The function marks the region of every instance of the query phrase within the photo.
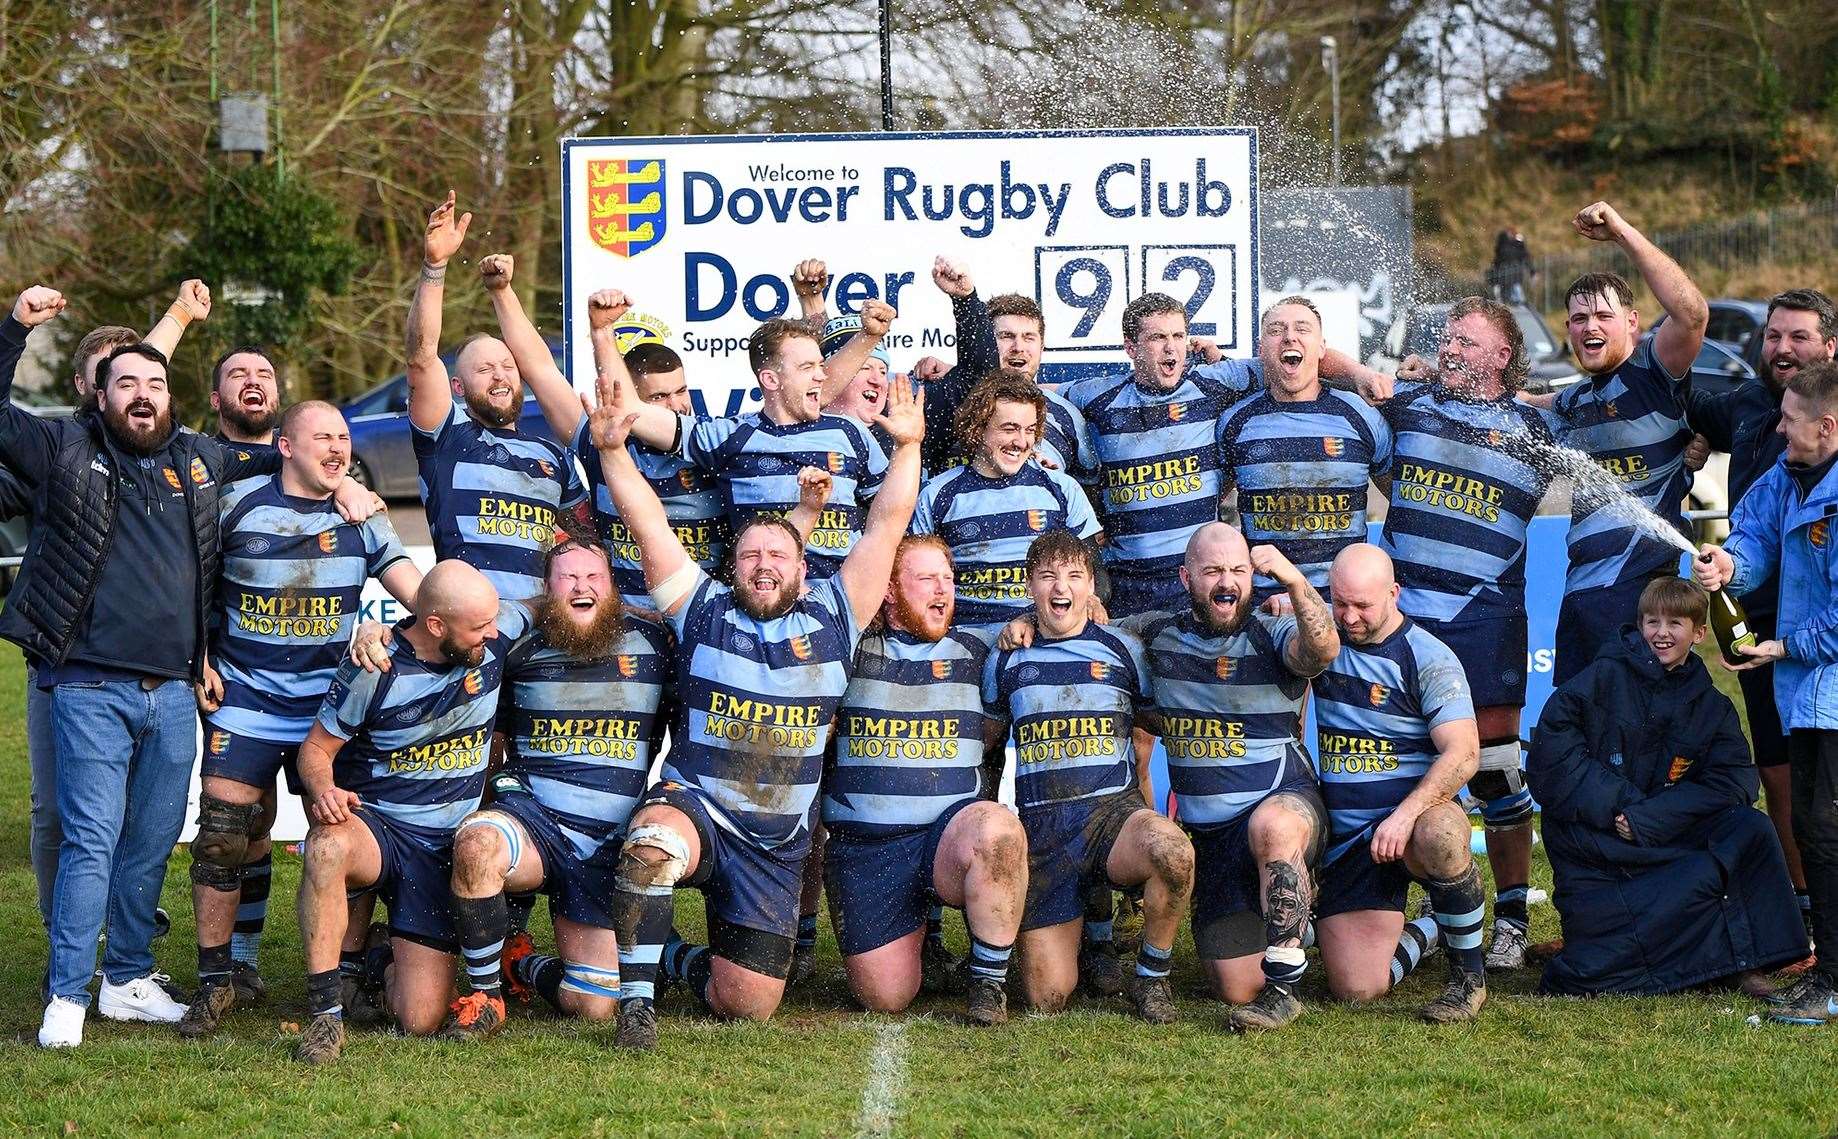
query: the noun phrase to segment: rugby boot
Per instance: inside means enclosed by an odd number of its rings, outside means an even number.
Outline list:
[[[1787,990],[1775,998],[1768,1018],[1771,1023],[1811,1026],[1821,1026],[1833,1019],[1838,1019],[1838,993],[1834,992],[1831,979],[1821,972],[1815,971],[1807,974]]]
[[[227,979],[220,979],[200,986],[178,1023],[177,1030],[180,1036],[187,1039],[200,1039],[212,1034],[219,1028],[223,1018],[235,1006],[237,995],[233,983]]]
[[[535,990],[519,978],[514,967],[517,962],[534,954],[535,950],[533,939],[527,930],[519,930],[512,933],[505,941],[501,961],[501,982],[506,995],[522,1004],[529,1004],[535,994]]]
[[[1123,993],[1125,986],[1125,970],[1122,962],[1106,944],[1082,942],[1078,963],[1080,982],[1088,994],[1100,997],[1114,997]]]
[[[1007,1006],[1005,988],[1001,983],[989,978],[979,977],[969,980],[966,1015],[970,1024],[982,1027],[991,1027],[1007,1023]]]
[[[1485,973],[1467,971],[1453,966],[1450,979],[1442,993],[1419,1010],[1420,1019],[1430,1023],[1445,1024],[1466,1022],[1475,1019],[1487,999]]]
[[[231,980],[238,1004],[242,1006],[253,1006],[266,1000],[268,986],[254,965],[241,961],[236,961],[232,963]]]
[[[334,1013],[322,1013],[313,1017],[306,1026],[295,1051],[295,1058],[300,1062],[315,1066],[331,1063],[340,1057],[345,1039],[345,1028],[343,1020]]]
[[[618,1047],[636,1050],[649,1050],[655,1048],[657,1041],[657,1030],[655,1010],[651,1002],[642,1000],[630,1000],[620,1003],[615,1041]]]
[[[438,1035],[441,1040],[476,1040],[491,1036],[502,1027],[506,1016],[503,997],[485,992],[473,992],[455,1000],[450,1009],[450,1015]]]
[[[1495,919],[1492,941],[1484,959],[1485,966],[1489,971],[1497,969],[1518,969],[1524,965],[1527,948],[1527,930],[1513,921]]]
[[[932,995],[946,995],[964,991],[962,972],[964,960],[951,953],[941,940],[928,937],[923,940],[921,961],[922,969],[921,992]]]
[[[1127,982],[1128,993],[1137,1015],[1149,1023],[1160,1025],[1172,1023],[1178,1019],[1168,978],[1132,975]]]
[[[1250,1031],[1267,1031],[1279,1029],[1293,1022],[1303,1014],[1304,1007],[1288,986],[1268,983],[1252,1001],[1233,1008],[1228,1017],[1228,1024],[1232,1031],[1239,1033]]]
[[[1762,996],[1761,1000],[1770,1005],[1780,1006],[1797,1003],[1807,997],[1811,987],[1818,981],[1817,973],[1804,971],[1793,980],[1782,987]]]
[[[341,995],[345,1018],[355,1025],[370,1026],[387,1024],[392,1017],[386,1006],[384,973],[393,958],[387,925],[373,922],[367,933],[363,971],[358,977],[341,977]]]

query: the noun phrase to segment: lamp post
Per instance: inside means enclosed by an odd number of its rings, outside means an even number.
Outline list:
[[[892,22],[892,0],[880,0],[878,7],[878,28],[880,59],[880,75],[882,110],[882,130],[891,132],[894,128],[893,91],[891,70]]]
[[[1320,41],[1322,65],[1329,72],[1331,95],[1331,184],[1338,186],[1341,182],[1340,105],[1340,78],[1339,74],[1337,40],[1332,36],[1323,36]]]

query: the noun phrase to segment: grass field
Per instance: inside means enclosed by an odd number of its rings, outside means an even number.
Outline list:
[[[1203,998],[1189,941],[1176,948],[1182,1023],[1155,1029],[1126,1016],[1123,1004],[1081,1004],[1058,1018],[1017,1017],[1006,1029],[982,1033],[957,1024],[951,1003],[925,1003],[901,1019],[850,1012],[828,929],[818,976],[767,1026],[726,1026],[701,1017],[680,994],[665,999],[660,1048],[639,1057],[612,1050],[608,1032],[533,1014],[517,1015],[495,1040],[456,1046],[355,1031],[343,1061],[327,1071],[306,1071],[289,1060],[293,1027],[304,1018],[299,949],[292,909],[299,859],[280,856],[263,966],[275,989],[267,1007],[235,1014],[217,1039],[188,1045],[160,1026],[119,1026],[91,1017],[84,1046],[74,1053],[41,1053],[31,1043],[41,1012],[35,996],[44,953],[27,854],[27,781],[19,657],[6,645],[0,659],[0,1071],[13,1086],[0,1097],[0,1132],[54,1135],[410,1134],[414,1135],[919,1134],[1361,1135],[1366,1134],[1831,1135],[1838,1120],[1832,1089],[1838,1031],[1746,1027],[1753,1004],[1733,994],[1587,1002],[1534,997],[1534,974],[1496,975],[1479,1024],[1446,1030],[1416,1023],[1410,1015],[1443,981],[1440,957],[1389,999],[1359,1010],[1328,1005],[1314,968],[1304,988],[1309,1014],[1281,1035],[1238,1039],[1222,1031],[1223,1008]],[[168,876],[165,905],[176,921],[172,936],[156,946],[163,967],[188,985],[194,972],[185,856],[178,855]],[[1558,933],[1549,905],[1534,908],[1534,941]],[[699,932],[701,907],[686,895],[680,925]]]

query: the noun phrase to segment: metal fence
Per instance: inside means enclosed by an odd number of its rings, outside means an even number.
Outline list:
[[[1734,220],[1648,235],[1688,272],[1736,268],[1766,263],[1830,266],[1838,248],[1838,197],[1829,200],[1759,211]],[[1549,313],[1562,308],[1563,294],[1571,282],[1585,273],[1607,271],[1633,277],[1634,269],[1618,245],[1591,242],[1586,250],[1533,258],[1534,277],[1525,284],[1525,303]],[[1448,297],[1471,294],[1492,295],[1491,280],[1486,272],[1432,278],[1432,287],[1445,286]]]

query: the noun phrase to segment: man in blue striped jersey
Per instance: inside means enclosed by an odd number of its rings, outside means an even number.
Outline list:
[[[880,629],[863,638],[839,713],[835,754],[824,784],[821,815],[830,835],[824,854],[827,894],[851,992],[869,1010],[893,1012],[905,1009],[920,989],[927,910],[934,899],[963,910],[971,941],[968,975],[968,1017],[973,1024],[989,1026],[1006,1020],[1005,982],[1027,887],[1026,839],[1015,815],[991,800],[1004,757],[999,745],[1000,721],[986,714],[980,686],[989,648],[984,635],[953,626],[953,566],[949,551],[937,536],[911,535],[900,541]]]
[[[1593,241],[1614,243],[1624,251],[1668,317],[1644,342],[1629,283],[1614,273],[1591,273],[1577,279],[1566,292],[1568,338],[1586,380],[1558,392],[1551,406],[1558,443],[1585,453],[1601,472],[1586,478],[1577,471],[1568,539],[1569,565],[1557,628],[1553,682],[1559,686],[1581,671],[1635,614],[1637,600],[1649,580],[1677,573],[1680,547],[1648,529],[1635,514],[1657,515],[1644,521],[1683,532],[1682,503],[1691,483],[1683,455],[1694,434],[1687,423],[1683,384],[1703,343],[1709,309],[1700,291],[1679,266],[1604,201],[1584,207],[1572,222],[1579,233]]]
[[[914,534],[937,534],[951,550],[955,568],[957,619],[966,624],[1005,622],[1029,606],[1024,567],[1028,548],[1040,533],[1064,528],[1082,539],[1101,541],[1103,532],[1082,488],[1063,472],[1046,468],[1035,457],[1047,402],[1041,388],[1019,372],[1002,369],[974,386],[957,411],[954,432],[969,465],[953,467],[929,480],[921,492],[912,523]]]
[[[640,415],[615,377],[602,372],[591,426],[618,512],[638,540],[653,599],[678,635],[675,686],[681,705],[663,778],[635,811],[617,865],[614,914],[622,978],[618,1039],[623,1047],[648,1048],[656,1045],[655,980],[672,922],[674,891],[679,884],[702,889],[709,912],[710,956],[687,979],[717,1016],[764,1020],[778,1007],[791,964],[802,867],[810,850],[811,823],[830,727],[847,685],[862,627],[881,608],[897,548],[917,494],[924,407],[905,380],[896,380],[880,425],[897,444],[884,487],[859,538],[835,575],[806,589],[803,537],[782,518],[756,518],[740,526],[734,539],[734,585],[717,583],[687,559],[655,496],[637,476],[625,443]]]
[[[1276,302],[1263,314],[1259,347],[1265,390],[1227,410],[1219,428],[1220,463],[1226,495],[1232,496],[1246,542],[1271,545],[1299,569],[1318,592],[1327,588],[1329,566],[1342,548],[1366,540],[1368,481],[1388,478],[1392,457],[1392,430],[1371,406],[1355,395],[1324,387],[1319,374],[1325,348],[1320,313],[1308,298],[1291,295]],[[1257,602],[1289,593],[1273,579],[1259,573],[1253,579]]]
[[[511,288],[515,262],[510,254],[491,254],[480,261],[480,273],[499,322],[503,338],[556,438],[571,440],[571,452],[585,473],[593,517],[610,556],[615,586],[626,606],[649,607],[637,546],[613,510],[579,396]],[[632,442],[635,463],[662,502],[681,542],[702,569],[716,573],[726,555],[728,527],[717,477],[676,455]],[[646,335],[622,348],[637,330],[644,329],[649,319],[631,312],[623,294],[610,290],[607,304],[589,310],[594,337],[609,337],[640,402],[680,415],[693,413],[683,360],[672,348]]]
[[[1141,635],[1147,653],[1153,710],[1148,719],[1167,749],[1170,788],[1195,851],[1194,940],[1215,995],[1236,1005],[1228,1022],[1237,1031],[1281,1028],[1303,1012],[1293,992],[1305,968],[1304,931],[1314,893],[1312,877],[1326,831],[1326,814],[1309,759],[1298,737],[1308,684],[1341,650],[1330,611],[1307,577],[1273,545],[1248,546],[1242,533],[1223,522],[1204,525],[1190,541],[1180,577],[1190,596],[1186,611],[1122,622]],[[1291,612],[1281,616],[1253,612],[1255,572],[1282,586]]]
[[[571,454],[560,444],[519,433],[524,384],[515,358],[503,340],[481,334],[468,339],[459,350],[451,379],[438,354],[446,264],[462,243],[471,215],[456,216],[455,197],[451,194],[431,213],[424,237],[424,263],[407,321],[408,412],[425,508],[436,556],[443,560],[457,558],[480,569],[505,601],[527,599],[542,592],[542,555],[564,515],[585,516],[587,494]]]
[[[455,1035],[487,1035],[501,1023],[500,966],[564,1013],[604,1021],[616,1014],[619,973],[611,910],[614,863],[632,810],[643,792],[660,729],[655,717],[670,664],[669,635],[661,625],[627,612],[614,591],[605,549],[569,538],[553,547],[546,558],[546,592],[535,601],[533,626],[507,653],[498,725],[508,739],[505,767],[492,779],[493,803],[462,822],[454,838],[453,889],[461,943],[472,991],[454,1007]],[[558,955],[505,951],[510,919],[505,892],[525,894],[540,889],[550,895]]]
[[[1509,307],[1477,296],[1452,305],[1436,372],[1426,384],[1402,384],[1384,412],[1394,432],[1396,454],[1389,486],[1390,508],[1380,542],[1394,559],[1402,611],[1455,654],[1466,674],[1480,738],[1479,766],[1468,789],[1481,802],[1496,893],[1488,968],[1516,968],[1522,964],[1527,931],[1533,802],[1522,773],[1520,730],[1526,691],[1528,638],[1524,572],[1527,530],[1553,477],[1561,470],[1547,421],[1537,410],[1514,397],[1528,371],[1521,330]]]
[[[1452,798],[1476,770],[1479,746],[1472,705],[1460,663],[1449,650],[1400,612],[1391,561],[1381,549],[1361,543],[1340,553],[1331,571],[1332,606],[1342,645],[1339,655],[1314,679],[1321,788],[1329,816],[1329,840],[1322,860],[1317,913],[1319,945],[1331,992],[1341,1000],[1362,1001],[1380,997],[1415,966],[1438,936],[1450,957],[1451,978],[1443,993],[1422,1008],[1421,1018],[1438,1024],[1473,1019],[1487,998],[1481,946],[1485,896],[1470,850],[1468,818]],[[1435,912],[1433,929],[1424,918],[1407,930],[1403,911],[1412,879],[1424,884]]]
[[[313,825],[306,842],[299,905],[310,1017],[295,1054],[303,1063],[322,1064],[337,1059],[344,1042],[339,955],[347,921],[346,892],[372,889],[388,904],[393,966],[385,976],[388,1004],[403,1032],[423,1036],[438,1030],[450,1004],[459,941],[450,882],[453,832],[481,803],[506,653],[530,623],[521,605],[500,603],[488,579],[465,562],[439,562],[425,577],[415,598],[414,619],[397,624],[386,670],[371,672],[351,660],[342,665],[299,752],[298,768]]]
[[[240,996],[247,1003],[263,988],[252,962],[232,961],[232,933],[260,939],[273,863],[269,835],[276,813],[276,774],[285,773],[290,791],[299,792],[296,755],[316,716],[356,624],[364,582],[375,577],[402,603],[412,604],[421,579],[383,514],[354,525],[341,518],[332,496],[344,482],[351,452],[348,428],[336,406],[307,400],[289,407],[278,427],[282,472],[246,490],[223,514],[224,560],[219,591],[221,606],[197,698],[206,720],[198,832],[191,843],[193,899],[197,930],[199,988],[177,1029],[193,1039],[212,1033]]]
[[[1067,530],[1044,533],[1029,549],[1026,565],[1037,630],[1029,644],[992,653],[984,677],[984,700],[1010,722],[1017,753],[1016,798],[1029,847],[1028,893],[1021,929],[1024,988],[1029,1005],[1041,1012],[1060,1011],[1078,982],[1080,943],[1087,897],[1095,886],[1142,892],[1142,948],[1127,988],[1138,1016],[1161,1025],[1177,1019],[1168,980],[1173,943],[1193,885],[1193,849],[1181,828],[1149,808],[1145,773],[1135,762],[1130,731],[1148,707],[1149,683],[1142,645],[1135,635],[1091,620],[1088,614],[1095,588],[1097,557],[1091,546]]]

